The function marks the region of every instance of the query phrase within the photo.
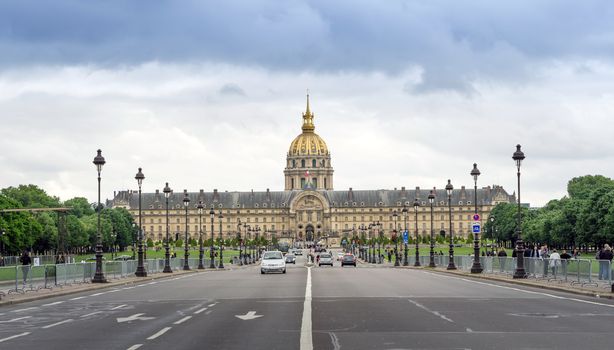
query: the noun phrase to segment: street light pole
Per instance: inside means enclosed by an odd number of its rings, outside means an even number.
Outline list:
[[[199,201],[197,206],[197,210],[199,215],[199,263],[197,268],[200,269],[205,269],[203,262],[204,254],[203,240],[202,223],[202,219],[203,209],[204,209],[202,201]]]
[[[407,221],[408,211],[406,204],[404,203],[402,212],[404,217],[404,235],[406,231],[408,233]],[[403,266],[408,266],[408,242],[407,240],[406,242],[404,238],[404,252]]]
[[[242,240],[241,233],[241,222],[240,218],[238,218],[237,229],[237,236],[239,248],[239,266],[240,266],[244,265],[243,260]]]
[[[517,265],[513,277],[515,279],[527,278],[524,266],[524,243],[522,240],[521,212],[520,189],[520,169],[522,161],[525,159],[525,155],[521,150],[521,146],[519,143],[516,147],[516,151],[514,152],[513,157],[517,167],[517,183],[518,187],[517,206],[517,226],[516,231],[517,235],[516,248],[516,257]]]
[[[396,210],[394,210],[393,213],[394,228],[395,238],[395,246],[394,250],[395,256],[395,261],[394,266],[400,266],[399,259],[398,249],[398,245],[399,237],[397,227],[397,222],[398,214]]]
[[[415,261],[414,266],[418,267],[421,266],[420,262],[419,253],[419,249],[418,228],[418,209],[420,205],[420,203],[416,197],[413,204],[415,215],[415,233],[416,237],[415,248]]]
[[[94,278],[92,279],[92,283],[105,283],[107,282],[102,270],[102,246],[101,227],[100,222],[101,208],[100,191],[101,175],[102,166],[106,163],[105,158],[101,155],[101,151],[99,148],[97,151],[97,155],[94,159],[93,163],[96,165],[97,169],[98,177],[97,176],[98,184],[98,196],[97,213],[98,211],[97,220],[97,234],[96,255],[96,265]]]
[[[454,241],[453,236],[452,215],[451,202],[451,198],[453,191],[453,186],[450,179],[445,187],[447,194],[448,198],[449,218],[449,241],[450,239],[449,248],[449,262],[447,270],[456,270],[454,259]]]
[[[435,197],[433,190],[431,190],[428,196],[428,200],[430,205],[430,256],[429,267],[436,267],[435,261],[434,258],[434,240],[433,219],[433,205]]]
[[[214,207],[213,204],[209,212],[210,217],[211,221],[211,230],[210,259],[210,268],[214,269],[216,268],[214,260],[214,220],[215,216]]]
[[[163,191],[165,197],[166,205],[166,233],[165,256],[165,266],[163,272],[166,273],[172,273],[172,270],[170,266],[170,260],[169,225],[169,198],[172,191],[169,186],[167,181]]]
[[[190,270],[188,258],[189,258],[188,243],[189,238],[188,237],[188,228],[189,230],[188,223],[188,212],[190,200],[187,190],[188,189],[184,189],[184,197],[183,202],[185,209],[185,233],[184,256],[184,263],[183,270]]]
[[[483,270],[480,261],[480,241],[479,232],[474,232],[474,258],[473,265],[471,269],[471,273],[481,273]],[[477,199],[477,180],[480,173],[475,162],[474,162],[472,171],[469,174],[473,176],[474,182],[474,221],[477,216],[478,218]]]
[[[141,192],[142,183],[145,177],[142,172],[142,168],[138,168],[138,172],[135,177],[137,181],[139,189],[139,220],[138,243],[138,263],[137,268],[135,274],[138,277],[147,277],[147,272],[144,267],[143,250],[143,237],[142,214],[142,204],[141,199],[142,197]]]
[[[220,252],[220,256],[218,268],[224,268],[223,259],[224,242],[223,241],[223,233],[222,229],[223,219],[222,211],[220,208],[218,217],[219,221],[219,228],[220,248],[219,246]]]

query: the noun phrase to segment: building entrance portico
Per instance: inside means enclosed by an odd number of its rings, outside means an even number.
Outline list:
[[[304,237],[306,242],[312,242],[316,241],[321,237],[323,232],[327,232],[330,225],[326,222],[329,218],[327,213],[329,209],[327,200],[321,194],[316,191],[310,190],[306,190],[298,194],[291,203],[290,214],[297,231]]]

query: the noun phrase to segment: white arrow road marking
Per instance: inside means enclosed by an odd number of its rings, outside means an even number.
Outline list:
[[[256,315],[256,311],[250,311],[244,315],[235,315],[235,317],[236,317],[243,320],[250,320],[264,316],[262,315]]]
[[[129,322],[136,320],[148,320],[155,319],[155,317],[144,317],[140,316],[145,314],[143,313],[138,313],[140,314],[135,314],[129,317],[117,318],[117,321],[118,323]]]

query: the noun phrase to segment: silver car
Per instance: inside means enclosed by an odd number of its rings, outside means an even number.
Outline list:
[[[318,256],[320,257],[318,266],[327,265],[333,266],[333,258],[331,254],[329,253],[322,253]]]
[[[267,251],[262,254],[261,271],[261,275],[269,272],[279,272],[286,273],[286,264],[282,252],[278,251]]]

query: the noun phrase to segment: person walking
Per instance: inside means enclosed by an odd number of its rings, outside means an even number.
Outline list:
[[[551,254],[550,255],[549,260],[549,264],[552,271],[552,273],[555,279],[556,279],[557,275],[557,269],[561,262],[561,257],[559,253],[558,253],[556,249],[553,249]]]
[[[25,250],[19,260],[21,261],[22,267],[23,286],[25,287],[27,280],[28,274],[30,270],[30,266],[32,262],[32,260],[27,250]]]
[[[599,259],[599,280],[610,280],[611,262],[614,255],[612,252],[611,247],[606,243],[603,248],[600,252],[598,257]]]
[[[566,250],[562,250],[564,251],[560,254],[561,260],[561,265],[563,273],[566,278],[567,275],[567,267],[569,263],[569,261],[572,257],[571,253],[570,255]]]

